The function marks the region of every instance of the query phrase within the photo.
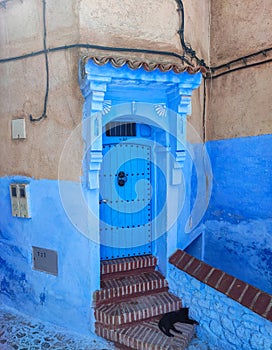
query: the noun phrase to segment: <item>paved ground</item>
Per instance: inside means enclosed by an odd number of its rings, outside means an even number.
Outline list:
[[[104,341],[94,335],[89,337],[70,332],[64,329],[48,323],[44,323],[18,313],[12,309],[0,306],[0,350],[43,350],[47,349],[58,350],[108,350],[115,349],[111,344]]]
[[[53,350],[112,350],[116,348],[113,345],[95,336],[83,336],[79,334],[70,332],[64,329],[48,323],[43,323],[33,318],[23,315],[12,309],[0,305],[0,350],[47,350],[45,349]],[[194,339],[187,350],[209,350],[208,346],[197,339]]]

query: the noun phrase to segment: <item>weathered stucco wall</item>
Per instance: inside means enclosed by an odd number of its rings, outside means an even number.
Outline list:
[[[77,69],[80,52],[75,49],[49,53],[50,85],[47,119],[37,124],[29,123],[28,118],[29,113],[38,118],[42,113],[45,89],[45,67],[43,55],[22,60],[0,64],[1,76],[1,138],[5,152],[2,153],[1,174],[19,174],[41,178],[57,178],[57,164],[65,141],[73,129],[81,120],[82,100],[77,81]],[[52,47],[80,42],[102,45],[141,48],[182,52],[178,32],[180,24],[176,1],[164,0],[159,7],[156,1],[127,2],[125,7],[122,3],[95,2],[49,1],[46,8],[47,46]],[[185,13],[185,41],[191,45],[200,58],[213,65],[217,65],[240,56],[269,47],[272,22],[269,13],[269,0],[265,1],[260,7],[240,1],[231,3],[212,1],[210,7],[208,0],[195,3],[185,0],[183,4]],[[271,133],[271,105],[269,101],[272,90],[268,72],[271,68],[271,63],[226,75],[208,82],[207,112],[207,140],[214,140]],[[10,57],[43,49],[42,3],[31,0],[27,2],[14,1],[0,11],[1,22],[0,41],[1,57]],[[202,87],[194,93],[192,101],[192,115],[188,120],[194,127],[198,135],[203,136],[202,125],[203,91]],[[23,141],[11,141],[10,136],[11,119],[24,116],[27,121],[27,139]],[[75,168],[80,167],[82,146],[79,141],[78,149],[75,153]],[[78,171],[69,170],[67,178],[78,180]],[[189,140],[196,142],[195,138],[189,135]],[[39,158],[41,165],[32,160]],[[212,30],[209,36],[209,26]]]
[[[79,6],[80,30],[81,42],[91,42],[95,44],[102,44],[114,47],[128,47],[167,50],[177,50],[180,48],[179,37],[177,33],[179,25],[179,19],[177,11],[175,1],[163,0],[159,2],[155,1],[138,0],[136,3],[134,0],[128,0],[124,3],[113,0],[105,1],[94,1],[82,0]]]
[[[46,81],[45,56],[41,55],[20,60],[0,64],[1,79],[0,94],[1,105],[0,110],[1,158],[0,175],[22,175],[37,178],[57,179],[58,175],[58,165],[62,150],[69,135],[81,121],[83,100],[78,84],[77,70],[79,57],[91,50],[70,49],[48,53],[49,67],[49,90],[47,112],[47,119],[34,123],[29,122],[29,114],[36,118],[42,114],[44,101]],[[57,1],[47,0],[46,8],[47,48],[78,43],[114,46],[173,51],[182,54],[179,35],[180,19],[177,9],[177,3],[173,0],[164,0],[158,5],[158,1],[126,1],[125,5],[115,1],[79,1],[63,0]],[[43,50],[43,3],[31,0],[26,2],[14,1],[7,3],[6,8],[0,8],[0,41],[1,59]],[[207,9],[204,3],[196,4],[186,1],[184,5],[188,27],[186,33],[188,40],[202,54],[207,56],[207,29],[208,21],[203,14]],[[78,140],[71,158],[71,166],[66,173],[66,179],[79,181],[79,171],[82,155],[83,144]],[[27,138],[23,140],[11,140],[11,119],[26,118],[26,128]],[[201,94],[193,94],[193,113],[191,120],[201,135],[201,124],[199,120],[202,111],[198,106],[202,98]],[[153,56],[148,55],[151,61]]]
[[[6,101],[1,106],[0,132],[1,138],[1,162],[0,169],[1,175],[18,174],[38,178],[56,179],[58,175],[58,164],[63,147],[71,132],[81,120],[81,96],[76,79],[77,75],[76,67],[78,59],[74,51],[64,51],[49,55],[50,83],[47,111],[47,118],[39,122],[31,123],[29,119],[30,114],[37,119],[42,113],[43,109],[45,89],[45,68],[44,57],[40,56],[0,66],[2,76],[1,101]],[[24,117],[26,121],[26,140],[11,140],[11,120]],[[75,152],[71,158],[71,166],[67,171],[67,178],[79,180],[76,169],[81,166],[81,139],[75,146]]]
[[[214,66],[224,63],[238,57],[253,53],[271,46],[272,19],[271,14],[271,0],[265,0],[261,2],[257,2],[238,0],[211,0],[211,65]]]
[[[207,64],[209,64],[210,58],[210,51],[209,53],[210,45],[210,0],[201,0],[197,1],[183,0],[184,14],[184,38],[187,45],[192,47],[192,49],[196,51],[196,55],[201,59],[204,59]],[[192,114],[187,119],[190,124],[190,128],[187,129],[188,135],[188,141],[194,143],[199,143],[203,138],[203,114],[204,92],[204,84],[202,80],[201,86],[193,92],[192,99]]]
[[[268,134],[272,132],[272,107],[271,103],[272,87],[271,80],[272,64],[269,63],[255,67],[245,69],[222,76],[208,82],[208,102],[207,125],[207,136],[208,140],[214,140]]]
[[[6,8],[1,7],[0,16],[1,19],[0,24],[1,28],[0,33],[1,58],[20,55],[43,49],[43,5],[42,1],[30,0],[26,2],[16,1],[17,0],[7,3]],[[62,0],[57,2],[50,0],[46,2],[47,47],[51,47],[60,44],[62,45],[74,43],[79,38],[77,2],[69,0],[64,1]]]
[[[209,64],[210,58],[210,25],[211,19],[210,0],[197,0],[199,1],[183,0],[184,14],[184,28],[185,42],[191,46],[195,50],[197,55],[200,59],[204,59],[207,64]]]
[[[264,65],[250,68],[228,74],[213,80],[208,80],[207,140],[215,140],[272,133],[272,127],[271,121],[272,107],[270,101],[272,90],[270,78],[272,66],[268,63]],[[271,15],[271,0],[266,0],[259,4],[254,2],[236,1],[217,1],[211,0],[211,46],[211,65],[216,66],[255,52],[271,47],[272,20]],[[257,58],[258,61],[265,59],[265,56]],[[244,66],[241,61],[240,66]]]
[[[78,52],[75,49],[51,53],[48,55],[49,65],[49,90],[47,112],[47,119],[34,123],[29,122],[30,113],[34,118],[40,117],[43,111],[46,83],[45,57],[42,55],[0,64],[1,78],[0,98],[1,102],[0,117],[1,152],[0,175],[13,175],[18,174],[38,178],[56,179],[58,175],[58,164],[62,149],[71,132],[81,120],[82,116],[81,108],[82,100],[77,81]],[[15,1],[8,3],[6,9],[1,8],[0,15],[1,30],[0,44],[1,58],[7,58],[37,51],[43,49],[43,31],[42,2],[32,0],[25,2]],[[46,15],[47,35],[47,47],[51,47],[71,43],[78,39],[78,31],[76,11],[72,1],[65,1],[66,11],[62,11],[64,3],[60,2],[47,1]],[[23,140],[11,140],[11,120],[24,117],[26,121],[26,132],[27,138]],[[67,178],[78,180],[78,172],[73,170],[81,166],[81,139],[75,147],[75,153],[71,159],[75,166],[67,170]]]

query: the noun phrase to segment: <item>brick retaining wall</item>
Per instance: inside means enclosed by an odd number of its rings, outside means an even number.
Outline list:
[[[199,260],[183,251],[179,250],[169,258],[169,265],[168,278],[170,289],[183,300],[184,305],[190,307],[191,316],[201,323],[197,328],[197,333],[200,339],[209,343],[213,350],[239,350],[243,349],[250,350],[272,350],[272,301],[272,296],[259,290],[258,289]]]

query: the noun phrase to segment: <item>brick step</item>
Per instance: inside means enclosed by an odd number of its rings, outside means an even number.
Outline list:
[[[147,256],[131,257],[102,261],[100,265],[101,280],[104,280],[114,278],[112,274],[118,273],[119,277],[128,274],[132,271],[135,273],[140,270],[142,271],[151,271],[155,269],[157,263],[157,259],[151,255],[145,255]]]
[[[118,329],[110,329],[101,324],[96,323],[96,333],[100,336],[105,338],[115,343],[119,348],[124,349],[151,350],[185,350],[194,335],[195,329],[194,325],[176,323],[175,326],[182,334],[171,332],[176,336],[172,337],[168,337],[161,332],[158,327],[158,320],[154,320],[152,321],[144,321],[137,325]]]
[[[168,284],[164,277],[160,272],[156,271],[152,271],[150,272],[145,272],[134,275],[129,275],[117,278],[109,279],[101,281],[101,289],[94,293],[94,301],[96,305],[98,305],[105,302],[109,303],[115,300],[121,300],[130,297],[134,297],[139,296],[143,294],[147,295],[148,294],[160,291],[168,291]]]
[[[183,332],[182,334],[175,333],[175,337],[168,337],[161,332],[158,327],[158,319],[165,313],[177,310],[181,308],[182,304],[180,299],[174,295],[168,292],[168,283],[162,274],[155,270],[157,263],[157,259],[150,255],[149,256],[131,257],[105,261],[101,262],[101,290],[94,292],[96,327],[96,333],[100,336],[105,338],[115,343],[116,347],[122,350],[128,350],[132,349],[143,350],[184,350],[187,346],[194,335],[194,330],[195,326],[184,324],[176,324],[177,329]]]
[[[106,326],[114,328],[123,326],[155,317],[163,314],[168,312],[178,310],[182,306],[179,298],[172,294],[168,292],[162,292],[130,299],[121,302],[115,303],[103,304],[95,308],[95,317],[98,323],[100,323]]]

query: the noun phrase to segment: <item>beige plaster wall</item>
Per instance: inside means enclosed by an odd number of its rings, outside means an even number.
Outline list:
[[[1,58],[19,55],[42,49],[43,48],[42,29],[42,8],[41,3],[34,0],[32,0],[22,3],[18,1],[13,1],[6,5],[6,9],[1,6],[0,17],[0,46]]]
[[[207,109],[207,140],[213,140],[267,134],[272,133],[272,106],[271,102],[272,88],[271,80],[272,64],[269,63],[235,72],[207,81],[208,90]],[[272,5],[271,0],[265,0],[261,2],[257,2],[238,0],[219,1],[211,0],[212,19],[211,24],[211,64],[215,66],[246,55],[271,47],[272,27]],[[254,60],[259,61],[265,59],[262,55]]]
[[[48,98],[47,119],[32,124],[29,120],[29,114],[36,118],[42,114],[44,101],[46,79],[45,60],[43,55],[0,64],[1,79],[0,84],[0,176],[11,175],[23,175],[39,178],[58,179],[58,167],[62,151],[66,141],[81,121],[83,100],[78,84],[78,62],[83,50],[71,49],[65,51],[49,52],[50,89]],[[79,43],[173,51],[182,53],[178,32],[180,21],[175,0],[163,0],[159,2],[154,0],[127,0],[123,1],[109,0],[94,1],[54,0],[46,0],[47,47],[51,48],[63,45]],[[42,1],[33,0],[23,1],[16,0],[7,3],[6,9],[0,8],[0,58],[6,58],[43,50],[43,26]],[[191,12],[188,18],[188,36],[193,45],[199,45],[199,51],[205,55],[207,21],[201,17],[202,0],[194,4],[186,0],[187,11]],[[66,173],[66,179],[79,181],[83,146],[80,138],[71,157],[71,165]],[[24,117],[26,121],[27,138],[23,140],[11,140],[11,120]],[[197,92],[193,102],[197,111],[191,118],[199,128],[199,102],[203,98]],[[200,24],[191,31],[194,15]]]
[[[179,27],[179,18],[176,10],[177,6],[174,0],[163,0],[159,1],[151,0],[127,0],[123,1],[109,0],[95,1],[81,0],[79,6],[80,32],[81,42],[107,45],[113,47],[128,47],[149,49],[175,51],[180,50],[180,44],[177,32]]]
[[[79,54],[77,50],[52,52],[48,55],[49,63],[49,79],[50,85],[46,119],[35,123],[29,122],[29,113],[35,118],[42,116],[46,84],[45,55],[36,56],[21,60],[0,64],[0,140],[1,145],[0,166],[0,176],[9,175],[23,175],[38,178],[58,179],[58,166],[61,153],[65,143],[73,129],[81,122],[82,114],[82,99],[77,80],[77,70]],[[43,49],[43,28],[42,1],[29,0],[24,2],[18,1],[7,2],[6,9],[0,9],[0,46],[1,58],[5,58],[29,53]],[[50,47],[72,43],[78,40],[79,35],[77,10],[73,0],[57,1],[47,0],[46,16],[47,32],[47,46]],[[77,142],[74,157],[71,157],[71,168],[67,170],[67,179],[79,179],[82,148],[81,140]],[[11,119],[25,118],[27,139],[22,140],[11,140]],[[62,11],[65,6],[66,11]]]
[[[208,140],[221,139],[267,134],[272,132],[272,107],[271,103],[272,89],[271,79],[272,67],[271,62],[264,65],[239,71],[216,79],[211,82],[209,86],[209,107],[207,115],[207,134]]]
[[[227,62],[235,58],[261,50],[271,46],[272,24],[272,4],[271,0],[256,1],[234,0],[211,0],[211,14],[212,18],[211,25],[211,65],[214,66]]]
[[[184,31],[185,41],[195,50],[197,55],[200,59],[204,59],[207,64],[209,64],[210,58],[210,27],[211,17],[210,0],[199,0],[195,1],[189,0],[183,0],[184,11],[185,19],[185,26]]]
[[[210,6],[210,0],[199,0],[195,1],[187,0],[183,1],[185,19],[184,28],[184,35],[186,44],[190,45],[195,50],[197,55],[200,59],[204,59],[207,64],[209,64],[210,58],[210,23],[211,19]],[[203,114],[204,92],[204,81],[202,80],[201,86],[193,92],[192,99],[192,114],[187,119],[190,125],[187,129],[187,137],[189,142],[198,143],[202,140],[203,142]]]
[[[43,49],[43,22],[42,1],[31,0],[23,1],[16,0],[6,4],[6,9],[2,7],[0,11],[0,46],[1,58],[20,55]],[[78,18],[78,7],[76,1],[68,0],[47,0],[46,5],[47,47],[71,44],[78,41],[79,37]]]
[[[0,172],[1,176],[5,175],[18,174],[38,178],[58,179],[58,166],[61,153],[66,141],[73,130],[81,122],[82,114],[81,108],[83,101],[77,82],[77,53],[72,51],[63,51],[49,55],[50,83],[47,111],[47,118],[39,122],[31,123],[29,119],[29,113],[35,118],[40,117],[43,111],[45,88],[45,65],[43,56],[0,65],[1,82],[0,97],[1,102],[0,131],[1,148],[0,165]],[[67,171],[67,179],[75,179],[79,180],[82,148],[81,139],[75,147],[75,153],[71,159],[71,166]],[[26,140],[11,140],[11,120],[24,117],[26,121]]]

